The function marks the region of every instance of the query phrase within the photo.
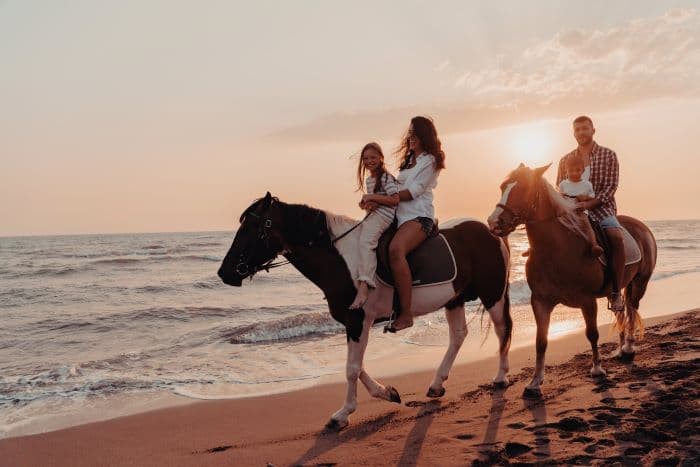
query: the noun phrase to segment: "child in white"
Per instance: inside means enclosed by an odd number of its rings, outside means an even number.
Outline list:
[[[586,201],[595,198],[595,194],[591,181],[582,179],[585,170],[583,158],[576,154],[569,156],[566,160],[566,168],[567,178],[561,181],[559,187],[559,192],[564,196],[572,199],[577,202]],[[598,245],[594,232],[587,217],[587,213],[584,212],[576,217],[577,223],[581,232],[590,245],[590,256],[597,257],[603,253],[603,249]]]
[[[359,186],[361,189],[366,171],[371,174],[364,179],[365,193],[360,202],[360,208],[368,210],[369,215],[360,226],[359,245],[359,255],[358,273],[355,279],[357,283],[357,296],[349,308],[354,309],[362,307],[367,299],[370,287],[376,287],[375,276],[377,262],[376,255],[376,249],[379,239],[384,231],[393,223],[396,207],[399,202],[398,187],[396,180],[385,168],[384,157],[380,146],[376,143],[368,143],[362,150],[357,173]]]

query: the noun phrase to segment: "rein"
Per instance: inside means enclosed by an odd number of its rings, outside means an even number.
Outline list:
[[[267,273],[271,269],[283,266],[292,263],[287,259],[275,262],[279,254],[275,254],[273,258],[258,266],[254,266],[249,265],[250,258],[254,257],[255,249],[250,252],[248,259],[241,256],[239,263],[236,266],[236,271],[239,275],[244,276],[249,274],[251,279],[258,271],[265,270]],[[272,226],[272,220],[268,218],[263,219],[259,214],[252,211],[246,214],[261,220],[261,229],[258,234],[258,238],[265,241],[265,245],[268,250],[270,249],[269,238],[270,240],[269,230]],[[334,244],[349,234],[363,223],[372,213],[368,212],[363,219],[336,238],[331,241],[332,246]],[[323,235],[322,229],[315,237],[307,242],[307,247],[312,247],[317,240]],[[318,223],[319,219],[323,214],[321,210],[316,210],[316,216],[312,224]],[[286,255],[291,252],[288,251],[281,254]]]
[[[371,211],[366,214],[364,218],[352,227],[350,228],[342,234],[337,237],[333,240],[332,240],[331,244],[334,244],[346,236],[359,226],[371,215],[373,211]]]

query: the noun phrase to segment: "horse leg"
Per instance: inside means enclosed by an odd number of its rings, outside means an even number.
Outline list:
[[[363,360],[368,340],[369,331],[374,318],[365,316],[362,322],[362,330],[358,341],[354,341],[348,334],[347,344],[348,348],[347,353],[346,371],[347,387],[346,399],[343,406],[331,416],[331,417],[325,428],[332,430],[340,430],[347,426],[349,417],[356,409],[357,403],[357,382],[362,370]],[[352,319],[362,319],[361,317],[364,313],[363,309],[349,311],[358,315]]]
[[[540,387],[544,379],[544,366],[545,354],[548,342],[548,332],[550,320],[550,316],[554,306],[538,299],[533,296],[531,302],[537,326],[536,343],[536,362],[534,374],[532,379],[525,389],[524,396],[529,397],[537,397],[541,396],[541,391]]]
[[[443,396],[445,392],[443,384],[448,378],[451,368],[468,332],[465,316],[464,307],[462,303],[461,305],[445,310],[445,313],[449,328],[449,345],[441,363],[438,368],[434,379],[427,392],[427,396],[435,398]]]
[[[586,326],[586,336],[591,345],[592,353],[592,367],[590,371],[591,376],[604,376],[607,374],[600,364],[600,357],[598,347],[599,332],[597,326],[597,302],[592,300],[581,307]]]
[[[511,342],[512,322],[509,309],[510,305],[508,292],[492,307],[488,310],[495,327],[495,331],[499,339],[499,353],[500,359],[498,372],[496,376],[493,380],[494,385],[502,387],[508,386],[509,382],[507,375],[509,369],[508,354]]]
[[[401,403],[400,395],[394,387],[390,386],[385,386],[379,383],[375,380],[362,368],[358,377],[372,397],[397,403]]]
[[[638,275],[629,283],[626,289],[626,312],[623,319],[618,321],[618,326],[620,329],[620,338],[619,347],[615,355],[616,357],[626,361],[632,361],[636,351],[634,345],[638,326],[639,328],[639,333],[643,335],[643,324],[638,310],[640,301],[645,293],[649,277]]]

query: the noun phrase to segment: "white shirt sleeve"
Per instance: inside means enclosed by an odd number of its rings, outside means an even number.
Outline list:
[[[418,164],[416,176],[410,185],[405,187],[410,193],[413,199],[415,199],[428,189],[434,187],[436,184],[438,172],[434,167],[434,159],[433,155],[428,157],[423,157],[415,163]]]
[[[386,172],[384,175],[384,190],[388,196],[392,196],[398,193],[398,186],[395,178],[390,173]]]
[[[586,185],[587,191],[583,194],[592,198],[595,198],[595,192],[593,188],[592,184],[590,181],[586,181]]]

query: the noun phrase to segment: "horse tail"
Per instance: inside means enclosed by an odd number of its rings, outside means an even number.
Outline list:
[[[507,237],[501,239],[502,243],[505,248],[504,254],[505,266],[505,286],[503,298],[504,302],[503,307],[503,316],[505,328],[505,337],[502,342],[500,350],[504,351],[510,347],[512,335],[513,323],[510,311],[510,297],[509,292],[510,280],[509,276],[510,270],[510,249]]]
[[[640,302],[646,292],[648,284],[655,268],[658,254],[656,240],[653,233],[649,227],[643,223],[635,219],[624,216],[623,220],[632,224],[628,228],[635,238],[642,252],[642,265],[639,272],[635,275],[625,289],[625,295],[626,305],[624,313],[617,313],[615,327],[619,332],[624,332],[625,328],[625,324],[629,325],[629,329],[638,331],[640,340],[644,336],[644,326],[642,318],[639,312]]]
[[[504,305],[503,309],[505,329],[505,338],[502,343],[500,350],[504,351],[510,347],[512,335],[513,323],[510,311],[509,282],[507,283],[504,295]]]

